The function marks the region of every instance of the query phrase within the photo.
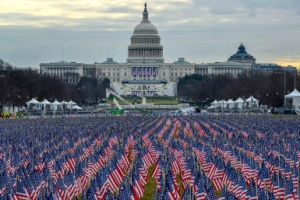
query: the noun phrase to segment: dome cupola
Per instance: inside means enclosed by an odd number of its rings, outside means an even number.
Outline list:
[[[242,42],[241,44],[238,48],[238,51],[229,58],[228,61],[235,62],[246,63],[250,63],[255,64],[255,60],[256,60],[253,56],[247,53],[246,50],[246,49]]]
[[[131,38],[131,45],[128,46],[128,57],[127,61],[130,62],[157,62],[161,63],[164,61],[163,56],[163,47],[160,43],[160,37],[158,34],[157,28],[149,21],[147,8],[147,4],[145,2],[144,6],[144,10],[142,14],[142,20],[135,28],[133,32],[133,34]]]
[[[242,42],[238,49],[238,52],[241,53],[246,53],[246,49],[243,44]]]
[[[145,2],[145,6],[143,14],[143,18],[141,22],[136,26],[134,30],[134,34],[158,34],[158,32],[155,26],[149,21],[148,16],[147,5]]]
[[[230,58],[253,58],[253,56],[247,53],[246,50],[245,46],[244,46],[242,42],[241,44],[238,48],[238,49],[237,53],[231,56]]]

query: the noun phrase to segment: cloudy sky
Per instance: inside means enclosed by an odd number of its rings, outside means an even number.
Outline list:
[[[300,0],[228,0],[224,1],[220,0],[148,0],[149,19],[157,28],[161,37],[161,42],[164,47],[164,54],[165,62],[172,62],[183,56],[189,62],[197,63],[218,62],[227,60],[229,56],[235,53],[241,42],[246,46],[247,52],[255,57],[258,63],[277,63],[285,66],[289,64],[300,68]],[[2,0],[0,4],[0,58],[18,67],[31,67],[38,68],[40,63],[62,61],[60,60],[88,63],[101,62],[110,57],[119,62],[126,62],[127,50],[134,28],[142,19],[144,1],[114,0]]]

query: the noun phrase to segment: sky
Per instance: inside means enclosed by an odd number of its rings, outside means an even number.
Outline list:
[[[226,61],[230,55],[236,53],[239,45],[243,42],[247,52],[255,57],[257,63],[276,63],[284,66],[291,65],[300,68],[300,0],[228,0],[224,1],[218,0],[148,0],[147,4],[149,19],[156,27],[161,38],[161,43],[164,47],[164,57],[166,64],[176,61],[180,56],[192,63],[205,63]],[[0,58],[14,66],[38,68],[40,63],[56,62],[62,60],[71,62],[88,63],[102,62],[111,57],[118,62],[126,62],[127,56],[127,48],[130,43],[130,38],[136,25],[140,24],[145,1],[135,0],[51,0],[1,0],[0,5]]]

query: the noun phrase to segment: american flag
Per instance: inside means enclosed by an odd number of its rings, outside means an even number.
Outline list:
[[[17,184],[15,189],[15,193],[12,197],[12,199],[21,200],[26,200],[30,199],[30,195],[29,191],[24,184],[22,180],[18,180],[20,181],[17,181]]]
[[[284,197],[285,195],[286,190],[285,187],[285,181],[281,172],[280,171],[278,177],[279,181],[279,187],[276,193],[276,197]]]
[[[268,192],[262,189],[259,189],[258,192],[258,198],[259,200],[262,199],[267,199],[267,197],[266,192]]]
[[[64,177],[64,181],[66,188],[66,189],[68,192],[69,198],[71,199],[79,193],[78,190],[79,190],[78,187],[77,183],[75,181],[74,177],[74,173],[71,171],[70,170],[67,174],[66,173]]]
[[[294,190],[292,178],[287,178],[285,186],[286,191],[285,200],[295,200],[296,190]]]
[[[133,67],[132,70],[132,75],[135,76],[137,75],[136,71],[136,67]]]
[[[204,185],[202,177],[200,177],[199,179],[198,177],[197,190],[196,195],[195,195],[197,200],[205,200],[206,198],[206,192],[204,188]]]
[[[152,73],[154,77],[157,75],[157,68],[155,67],[151,68],[153,69],[153,73]]]
[[[27,195],[32,199],[62,198],[63,192],[75,199],[79,194],[84,199],[91,199],[94,193],[98,199],[109,198],[108,191],[115,199],[118,189],[121,199],[123,194],[130,194],[130,199],[135,193],[134,199],[139,199],[146,192],[145,186],[149,180],[149,167],[154,167],[153,175],[157,182],[156,199],[176,199],[197,196],[201,198],[213,198],[215,191],[210,191],[211,187],[225,190],[220,198],[257,199],[267,195],[270,199],[274,195],[277,199],[289,197],[288,181],[292,182],[292,195],[298,193],[299,159],[297,154],[300,150],[296,139],[299,128],[292,120],[282,126],[281,123],[271,123],[277,120],[266,116],[259,117],[245,116],[241,117],[223,116],[214,117],[192,116],[162,117],[153,118],[149,117],[116,117],[93,119],[90,115],[88,119],[64,121],[63,119],[55,119],[58,124],[51,120],[45,121],[44,129],[39,129],[42,135],[18,134],[12,134],[4,140],[5,132],[2,136],[0,165],[3,170],[0,175],[0,199],[4,195],[17,199],[17,189],[22,184],[23,190],[19,189],[19,194]],[[184,197],[180,196],[178,183],[175,179],[180,175],[185,190]],[[247,139],[239,132],[240,129],[248,134]],[[78,190],[73,193],[71,187],[77,184]],[[288,133],[284,126],[292,125]],[[199,134],[197,123],[204,133]],[[277,128],[264,127],[271,124]],[[233,137],[228,137],[227,132],[231,132]],[[261,139],[257,132],[265,135]],[[274,132],[278,133],[278,137],[274,137]],[[202,186],[197,187],[201,180]],[[110,183],[115,183],[114,189]],[[22,137],[22,142],[17,138]],[[215,181],[220,177],[220,182]]]
[[[276,198],[273,192],[268,192],[268,196],[269,200],[276,200]]]
[[[222,189],[223,187],[223,185],[225,177],[224,171],[223,162],[220,158],[219,161],[218,161],[216,166],[217,168],[215,173],[212,179],[212,182],[214,186],[218,191]]]
[[[109,189],[112,191],[110,192],[114,192],[118,190],[119,186],[122,181],[124,176],[124,171],[123,173],[122,169],[118,168],[116,162],[113,162],[112,161],[110,169],[111,167],[110,174],[108,176],[107,181],[108,179]]]
[[[59,199],[59,200],[63,200],[69,198],[69,194],[67,189],[64,183],[63,184],[63,180],[62,178],[58,178],[56,185],[56,189]]]
[[[207,192],[206,200],[217,200],[216,195],[211,185],[208,183],[207,185],[206,194]]]
[[[91,182],[90,187],[86,190],[85,197],[86,199],[90,200],[94,200],[94,199],[96,200],[97,198],[96,194],[97,188],[96,189],[95,179],[92,179]]]
[[[257,188],[253,180],[254,179],[252,179],[248,188],[247,189],[247,193],[245,197],[245,199],[249,200],[251,199],[255,200],[253,199],[257,199]]]
[[[97,199],[103,199],[105,197],[108,185],[107,178],[107,177],[109,173],[106,167],[105,167],[101,169],[99,173],[97,173],[96,178],[98,186],[96,194]]]
[[[225,187],[223,187],[221,191],[220,198],[219,196],[218,200],[226,200],[227,198],[227,191]]]
[[[260,189],[264,189],[264,188],[269,186],[270,184],[269,173],[266,167],[264,161],[262,164],[262,167],[258,175],[258,185]]]

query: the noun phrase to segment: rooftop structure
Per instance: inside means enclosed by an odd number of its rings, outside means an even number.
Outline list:
[[[246,49],[242,42],[238,49],[237,53],[234,54],[227,60],[230,61],[244,63],[248,63],[255,64],[255,58],[251,55],[246,52]]]

